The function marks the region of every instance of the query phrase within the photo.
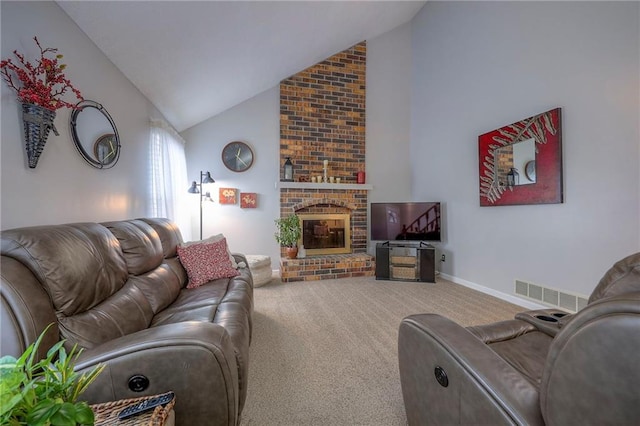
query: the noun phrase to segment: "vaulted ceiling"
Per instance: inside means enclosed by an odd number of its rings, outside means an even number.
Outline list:
[[[411,20],[426,1],[133,1],[58,1],[59,5],[122,72],[163,114],[177,130],[181,131],[220,113],[278,84],[281,80],[361,41],[371,39]]]

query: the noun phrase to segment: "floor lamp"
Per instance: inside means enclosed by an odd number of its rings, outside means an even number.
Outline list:
[[[189,193],[196,193],[200,195],[200,203],[199,208],[200,218],[200,240],[202,240],[203,224],[203,202],[204,198],[211,199],[209,191],[204,195],[202,185],[206,183],[215,183],[214,179],[211,177],[210,172],[204,172],[200,171],[200,185],[195,181],[193,181],[191,186],[188,190]]]

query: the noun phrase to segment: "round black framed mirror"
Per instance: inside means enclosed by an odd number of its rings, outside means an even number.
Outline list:
[[[70,125],[73,141],[76,148],[85,161],[92,166],[99,169],[105,169],[112,168],[117,162],[120,156],[121,144],[116,126],[112,118],[105,108],[100,104],[94,101],[88,100],[83,100],[76,105],[71,114]]]

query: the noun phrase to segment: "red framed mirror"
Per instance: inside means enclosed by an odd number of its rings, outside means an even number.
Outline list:
[[[561,124],[561,108],[555,108],[479,136],[479,172],[480,206],[490,206],[563,203]]]

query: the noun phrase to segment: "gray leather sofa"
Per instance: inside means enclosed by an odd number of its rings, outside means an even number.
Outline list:
[[[427,314],[409,316],[402,321],[399,332],[399,363],[403,396],[409,425],[452,425],[456,424],[517,425],[630,425],[640,422],[640,290],[640,252],[618,262],[606,273],[590,296],[587,307],[575,314],[568,314],[554,308],[520,313],[515,319],[486,325],[464,328],[442,316]]]
[[[176,394],[176,424],[209,425],[238,425],[246,395],[253,308],[252,276],[248,268],[240,268],[238,277],[215,280],[194,289],[185,288],[188,277],[177,256],[177,246],[183,240],[176,225],[165,219],[140,219],[105,223],[83,223],[22,228],[2,232],[0,265],[1,281],[0,319],[2,338],[1,354],[17,356],[50,324],[54,323],[42,346],[44,351],[60,339],[67,339],[67,346],[77,344],[84,349],[77,365],[77,370],[88,370],[100,363],[107,364],[105,370],[83,396],[90,404],[159,393],[171,390]],[[234,255],[238,262],[247,260],[241,255]]]

